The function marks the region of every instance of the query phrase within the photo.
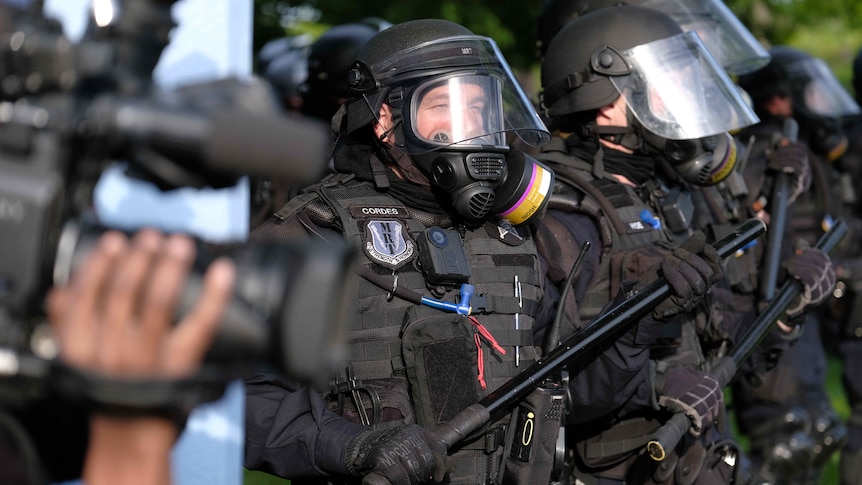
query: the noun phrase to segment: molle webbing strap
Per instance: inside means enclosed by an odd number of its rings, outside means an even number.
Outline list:
[[[513,246],[496,239],[483,229],[465,232],[464,239],[465,251],[471,271],[470,283],[475,287],[474,297],[482,297],[493,313],[471,315],[477,326],[481,325],[505,351],[505,355],[493,349],[483,336],[479,341],[484,363],[485,392],[491,392],[537,360],[536,348],[532,344],[533,321],[541,295],[541,273],[535,244],[529,236],[519,245]],[[439,310],[398,297],[371,281],[360,278],[357,285],[349,337],[350,364],[358,380],[384,379],[393,386],[404,386],[411,377],[402,356],[405,351],[400,332],[430,317],[441,314]],[[365,225],[351,214],[351,207],[379,206],[401,208],[402,204],[395,199],[374,190],[370,183],[355,183],[317,189],[342,223],[345,239],[359,245],[363,241]],[[502,447],[495,443],[488,444],[483,436],[465,445],[449,457],[453,468],[449,475],[451,483],[472,485],[484,477],[492,479],[498,474],[502,460]],[[395,270],[398,286],[426,296],[430,294],[423,276],[414,259]],[[407,218],[402,214],[398,219],[406,228],[410,238],[414,239],[427,228],[408,209]],[[378,275],[390,277],[393,271],[371,260],[364,251],[359,253],[359,264]],[[524,306],[518,309],[514,282],[516,274],[521,284]],[[440,299],[453,303],[458,291],[450,291]],[[429,403],[414,401],[409,404],[417,411]],[[514,362],[516,345],[519,349],[520,361],[517,367]],[[519,313],[519,329],[515,328],[515,313]],[[500,420],[508,422],[508,416]]]
[[[648,420],[644,418],[632,418],[615,424],[607,430],[601,433],[600,438],[586,442],[583,446],[585,458],[591,461],[601,458],[617,456],[643,448],[661,424],[656,421]]]
[[[387,189],[391,186],[387,175],[391,172],[380,160],[374,153],[369,157],[369,162],[372,174],[372,178],[376,187],[382,189]]]
[[[299,212],[308,204],[319,197],[317,193],[303,193],[291,199],[274,214],[277,219],[281,220],[285,220]]]
[[[360,278],[355,289],[354,311],[348,338],[348,346],[351,363],[358,379],[384,379],[400,374],[403,369],[400,346],[400,332],[405,312],[415,304],[399,298],[391,298],[385,290]],[[382,206],[402,205],[397,200],[377,191],[368,183],[353,183],[316,189],[321,196],[344,223],[342,231],[346,240],[351,241],[360,247],[364,233],[364,227],[351,216],[349,207],[353,205]],[[425,288],[424,278],[411,263],[397,270],[398,285],[413,289]],[[391,274],[391,270],[374,264],[361,254],[358,263],[380,274]],[[408,231],[412,233],[425,229],[407,219]]]
[[[538,302],[542,294],[540,282],[543,277],[540,270],[536,247],[532,238],[526,238],[521,245],[511,246],[489,236],[485,229],[466,233],[465,250],[470,260],[471,274],[470,282],[475,286],[475,295],[484,295],[494,313],[475,315],[476,319],[482,324],[506,351],[506,355],[500,355],[484,343],[485,361],[485,375],[488,386],[487,391],[491,392],[537,359],[536,349],[532,343],[532,329]],[[514,295],[516,275],[520,283],[523,306],[518,312]],[[515,345],[519,346],[520,366],[515,367]],[[515,313],[519,313],[519,331],[515,330]]]
[[[557,137],[553,137],[549,143],[545,145],[537,157],[540,160],[577,169],[588,172],[592,172],[592,163],[573,156],[569,154],[565,146],[565,141],[561,138]],[[555,172],[558,167],[554,167]]]
[[[582,190],[596,202],[601,209],[604,216],[609,220],[614,231],[619,234],[627,232],[623,221],[614,209],[615,205],[603,192],[600,187],[609,187],[610,184],[606,183],[597,186],[593,183],[591,174],[582,172],[580,174],[575,170],[569,169],[565,167],[555,170],[558,180],[568,183]],[[622,185],[617,183],[610,183],[613,185]],[[591,178],[584,178],[583,175],[589,176]]]
[[[474,311],[481,310],[485,313],[493,313],[513,315],[517,313],[533,316],[537,313],[538,303],[535,299],[524,298],[520,306],[518,299],[513,297],[503,297],[495,295],[484,295],[480,297],[484,299],[485,305],[483,309],[474,307]]]
[[[509,246],[487,236],[484,231],[472,231],[466,242],[466,251],[470,258],[472,271],[471,282],[485,301],[486,310],[493,314],[477,316],[499,343],[510,351],[500,363],[497,358],[486,359],[489,388],[496,387],[493,376],[501,376],[500,384],[519,370],[512,363],[512,349],[516,346],[521,348],[521,366],[529,365],[536,358],[532,346],[532,316],[536,313],[540,294],[538,279],[539,272],[534,243],[530,239],[518,246]],[[349,348],[353,359],[361,362],[353,362],[357,377],[365,379],[390,377],[400,369],[400,342],[398,332],[402,327],[405,312],[415,304],[389,295],[384,289],[361,279],[357,286],[356,315],[351,332]],[[327,194],[323,197],[342,220],[349,221],[342,230],[348,240],[361,241],[363,235],[361,226],[352,221],[348,207],[357,204],[374,205],[391,205],[397,201],[376,191],[367,183],[318,189]],[[423,293],[427,292],[424,278],[412,263],[396,270],[399,286]],[[522,283],[523,305],[520,309],[514,295],[514,277],[517,273]],[[382,275],[389,276],[388,270],[362,258],[361,264]],[[408,232],[416,234],[424,230],[424,226],[408,218]],[[520,329],[514,330],[514,313],[520,313]],[[485,352],[493,352],[489,347]]]
[[[629,230],[629,222],[641,221],[641,212],[645,209],[653,211],[634,191],[632,187],[605,179],[596,179],[589,172],[563,167],[557,179],[576,183],[578,188],[586,193],[582,207],[589,207],[585,202],[591,199],[595,201],[601,209],[601,220],[610,221],[608,235],[602,234],[603,253],[598,274],[579,307],[581,316],[584,322],[592,321],[610,300],[612,292],[617,290],[611,287],[611,266],[612,254],[623,252],[652,245],[659,241],[669,239],[664,230]],[[604,241],[605,237],[611,237],[610,242]],[[606,226],[600,226],[603,233]]]

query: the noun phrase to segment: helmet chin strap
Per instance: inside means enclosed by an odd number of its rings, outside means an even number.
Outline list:
[[[589,131],[600,139],[605,140],[609,142],[627,148],[635,153],[643,147],[643,141],[642,137],[637,129],[631,126],[626,127],[612,126],[600,126],[591,124],[588,128]]]
[[[402,121],[400,117],[394,121],[393,125],[379,136],[377,140],[379,144],[384,145],[385,143],[385,139],[391,134],[400,126]],[[403,141],[403,134],[402,135],[400,130],[395,133],[396,137],[396,146],[403,146],[403,142],[400,145],[398,142],[399,134],[401,134],[400,139],[401,137]]]
[[[586,126],[586,130],[592,135],[598,136],[598,138],[623,147],[633,152],[637,152],[644,148],[644,140],[641,134],[642,129],[630,110],[626,107],[627,126],[613,126],[599,125],[593,121]]]

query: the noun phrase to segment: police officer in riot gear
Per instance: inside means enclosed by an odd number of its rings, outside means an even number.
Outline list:
[[[555,34],[568,22],[588,12],[607,7],[633,5],[656,9],[672,17],[684,31],[696,31],[712,55],[729,74],[737,75],[746,73],[764,66],[769,60],[769,55],[751,33],[735,16],[724,3],[718,0],[545,0],[537,20],[537,46],[540,59],[544,54],[548,45]]]
[[[303,104],[303,95],[308,74],[308,51],[313,39],[309,34],[282,37],[266,42],[257,54],[255,69],[258,75],[267,81],[273,89],[281,103],[281,108],[290,113],[300,114]],[[249,181],[249,227],[252,229],[268,218],[274,209],[280,207],[290,195],[290,188],[288,183],[277,178],[261,176],[250,176]]]
[[[302,482],[309,477],[343,483],[374,471],[394,483],[420,483],[430,479],[452,483],[535,483],[550,475],[550,461],[560,422],[549,412],[535,420],[537,445],[516,460],[504,452],[517,437],[507,417],[468,439],[450,457],[430,432],[538,358],[532,335],[538,315],[549,315],[543,295],[544,275],[529,226],[544,211],[554,174],[542,164],[509,148],[505,135],[518,135],[526,143],[540,145],[550,137],[493,41],[444,20],[415,20],[392,26],[376,35],[361,48],[349,76],[349,100],[333,120],[340,140],[333,157],[336,173],[298,195],[251,234],[251,239],[313,237],[322,243],[343,237],[359,249],[358,278],[344,364],[318,389],[300,388],[278,375],[262,374],[247,379],[247,436],[245,466]]]
[[[302,106],[302,94],[308,74],[308,65],[307,58],[312,39],[309,35],[283,37],[267,42],[258,53],[255,66],[257,73],[271,84],[281,100],[284,109],[290,112],[299,112]]]
[[[581,296],[579,312],[583,321],[589,321],[609,299],[621,291],[622,282],[661,271],[671,280],[691,283],[689,294],[707,298],[705,290],[719,278],[704,271],[712,260],[703,248],[703,235],[690,226],[694,210],[685,184],[717,184],[730,174],[738,155],[726,132],[757,121],[733,85],[692,32],[686,35],[674,20],[657,10],[627,6],[593,10],[565,26],[551,41],[542,63],[543,109],[551,126],[561,133],[545,146],[539,158],[552,163],[558,182],[547,216],[542,220],[536,241],[566,248],[592,233],[602,244],[601,260],[583,268],[592,286],[577,281]],[[719,305],[699,305],[672,298],[639,325],[636,333],[618,340],[615,357],[606,356],[606,367],[594,363],[588,372],[572,370],[572,384],[574,409],[568,422],[582,426],[566,427],[574,478],[584,483],[663,483],[672,480],[694,483],[729,483],[739,451],[722,433],[723,393],[707,372],[709,358],[733,339],[731,333],[745,328],[736,322],[753,317],[753,312],[741,315]],[[683,411],[692,421],[692,433],[701,437],[677,449],[670,462],[658,467],[643,460],[640,448],[669,411]],[[672,277],[680,267],[689,279]],[[626,382],[626,386],[606,387],[606,382]],[[688,241],[674,250],[674,241]]]
[[[366,21],[337,25],[329,29],[314,41],[303,41],[304,36],[273,41],[264,46],[259,55],[259,68],[281,97],[284,107],[289,111],[330,123],[333,116],[348,96],[347,75],[360,48],[379,31],[391,25],[380,19],[370,18]],[[251,229],[260,224],[297,192],[298,188],[290,186],[283,181],[267,177],[252,177],[251,182]]]
[[[329,122],[338,109],[348,96],[348,87],[345,81],[360,48],[370,39],[382,29],[363,23],[349,23],[334,26],[326,31],[310,46],[307,59],[308,75],[302,88],[303,96],[302,113]]]
[[[831,311],[825,317],[834,322],[831,326],[834,349],[842,362],[842,381],[850,409],[850,415],[847,421],[847,440],[841,451],[840,466],[840,485],[848,485],[862,482],[862,375],[857,371],[862,360],[862,297],[862,267],[858,258],[852,267],[849,260],[838,265],[839,283],[829,307]],[[835,162],[835,166],[842,174],[842,179],[859,181],[862,174],[862,113],[846,116],[843,123],[849,142],[847,153]],[[862,48],[853,60],[852,82],[856,104],[862,103]],[[858,222],[862,217],[862,196],[854,191],[852,201],[844,189],[847,209],[842,217]]]
[[[790,190],[795,201],[788,209],[784,254],[792,254],[812,244],[838,218],[845,220],[850,230],[833,258],[836,272],[840,273],[843,259],[855,252],[859,233],[841,201],[841,175],[835,163],[846,150],[848,141],[840,126],[840,118],[859,108],[840,86],[823,61],[795,48],[778,46],[770,50],[772,59],[767,66],[738,78],[739,84],[750,96],[762,123],[742,131],[738,136],[756,151],[764,151],[769,156],[751,160],[746,172],[749,185],[749,206],[755,210],[769,212],[779,209],[767,207],[773,181],[762,176],[788,166],[804,156],[809,160],[810,191],[799,190],[799,184],[791,184]],[[777,359],[774,369],[754,380],[740,380],[734,388],[737,417],[741,431],[750,437],[754,479],[766,483],[818,483],[821,468],[846,438],[846,430],[832,407],[825,390],[826,358],[821,337],[822,311],[800,315],[799,320],[809,322],[801,329],[801,335],[791,348]],[[798,143],[777,143],[789,118],[795,120],[799,127]],[[758,163],[767,164],[766,170],[757,167]],[[830,287],[822,300],[833,293]]]

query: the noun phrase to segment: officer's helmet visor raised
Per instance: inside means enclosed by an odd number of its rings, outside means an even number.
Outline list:
[[[661,137],[678,140],[701,138],[734,130],[757,123],[759,119],[745,101],[726,73],[711,55],[695,32],[687,32],[639,45],[620,53],[631,68],[627,75],[609,77],[618,92],[623,95],[631,111],[644,128]]]

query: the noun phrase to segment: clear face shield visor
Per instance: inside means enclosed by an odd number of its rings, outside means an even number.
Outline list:
[[[416,138],[436,148],[452,146],[468,146],[506,148],[505,127],[501,89],[501,83],[494,77],[481,75],[456,76],[443,81],[436,80],[418,87],[413,94],[410,106],[410,125]]]
[[[686,32],[674,36],[634,47],[620,53],[632,69],[627,75],[610,77],[617,90],[625,99],[632,113],[644,128],[661,137],[676,140],[703,138],[725,132],[730,132],[757,123],[759,119],[744,99],[735,85],[709,52],[695,32]]]
[[[506,138],[507,133],[515,133],[528,145],[537,147],[549,142],[550,134],[494,41],[490,38],[478,36],[459,36],[428,42],[401,53],[399,57],[373,67],[381,83],[428,79],[416,87],[408,96],[404,118],[409,118],[409,128],[423,146],[407,146],[409,153],[417,154],[452,146],[462,147],[481,146],[507,147]]]
[[[805,80],[804,86],[800,90],[794,87],[793,92],[794,101],[801,104],[813,114],[829,118],[837,118],[859,114],[861,108],[843,87],[823,60],[818,58],[807,58],[790,64],[787,68],[791,81]]]
[[[716,0],[647,0],[642,6],[654,8],[671,16],[685,32],[695,31],[721,66],[730,74],[739,75],[755,71],[768,64],[770,56],[766,50],[723,2]]]

